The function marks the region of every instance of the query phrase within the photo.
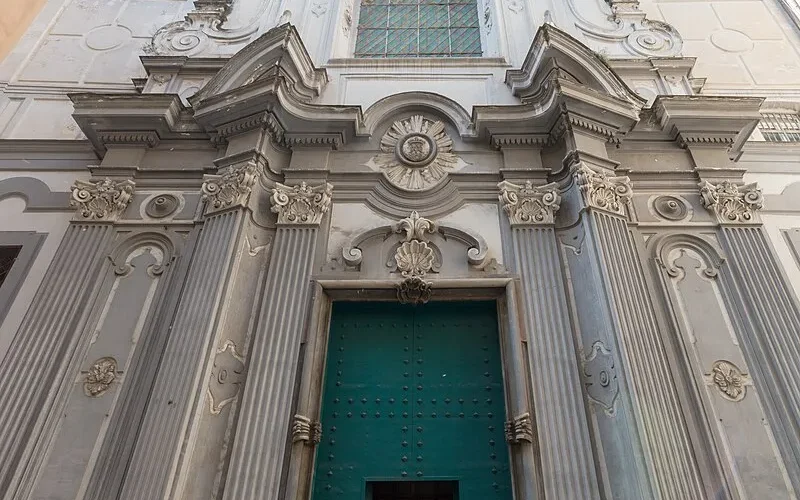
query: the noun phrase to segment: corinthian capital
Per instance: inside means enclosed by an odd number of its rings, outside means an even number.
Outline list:
[[[715,214],[720,222],[729,223],[743,223],[754,222],[756,212],[763,208],[763,195],[761,189],[754,183],[743,185],[739,185],[726,181],[716,184],[705,181],[699,184],[704,206]]]
[[[602,210],[622,216],[626,215],[625,208],[632,195],[632,190],[629,177],[625,176],[616,176],[603,171],[596,171],[581,163],[575,170],[574,175],[586,206]]]
[[[207,202],[206,213],[210,213],[233,207],[246,206],[249,200],[251,192],[261,173],[262,166],[258,162],[250,161],[242,164],[232,165],[220,170],[219,174],[208,174],[203,177],[204,181],[202,186],[203,200]]]
[[[524,185],[518,185],[505,180],[497,184],[500,191],[499,199],[502,207],[506,213],[512,226],[537,225],[553,224],[556,213],[560,207],[561,197],[554,183],[541,186],[533,186],[531,181],[526,181]]]
[[[271,199],[272,206],[271,211],[278,214],[278,224],[289,225],[318,225],[330,206],[333,185],[326,182],[313,187],[303,182],[299,185],[291,186],[276,183]]]
[[[80,218],[94,220],[115,220],[127,207],[134,191],[135,183],[131,180],[114,181],[108,178],[102,180],[90,181],[77,180],[72,187],[72,196],[70,202],[70,206],[76,209]]]

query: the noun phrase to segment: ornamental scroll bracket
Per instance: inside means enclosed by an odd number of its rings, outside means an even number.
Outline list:
[[[502,207],[508,217],[511,227],[535,225],[549,225],[555,223],[555,215],[560,206],[561,198],[555,183],[548,184],[543,186],[533,186],[532,181],[525,181],[524,185],[515,184],[508,181],[503,181],[498,184],[500,191],[499,199]]]
[[[574,177],[583,199],[585,206],[625,217],[626,213],[626,208],[632,196],[632,190],[629,176],[617,176],[604,171],[596,171],[582,163],[574,170]]]
[[[71,193],[70,206],[77,211],[76,217],[83,220],[112,221],[117,219],[124,212],[131,200],[136,185],[131,179],[116,181],[109,178],[100,180],[88,181],[78,180],[72,185]]]
[[[316,186],[310,186],[303,181],[300,185],[290,186],[279,183],[275,183],[270,200],[272,205],[271,210],[278,215],[277,221],[278,225],[319,225],[324,215],[330,208],[333,186],[326,182]]]
[[[523,442],[533,443],[533,428],[532,419],[529,412],[525,412],[515,418],[505,422],[504,428],[506,440],[510,444],[519,444]]]
[[[292,430],[292,443],[303,442],[306,444],[313,446],[317,444],[321,441],[322,433],[322,427],[320,422],[311,419],[302,415],[296,414],[293,419]]]
[[[763,193],[756,183],[741,185],[726,181],[715,184],[705,181],[699,184],[701,194],[705,208],[713,212],[720,223],[757,223],[757,212],[763,208]]]

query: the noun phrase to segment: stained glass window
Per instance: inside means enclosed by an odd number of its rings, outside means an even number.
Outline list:
[[[482,55],[477,5],[474,0],[362,0],[360,8],[355,56],[365,58],[428,57],[478,57]]]

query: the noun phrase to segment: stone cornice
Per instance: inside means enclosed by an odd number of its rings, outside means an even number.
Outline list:
[[[728,181],[724,181],[714,184],[704,180],[699,185],[704,206],[716,216],[720,224],[743,223],[758,223],[757,214],[763,207],[763,194],[761,189],[754,183],[743,185]]]
[[[499,198],[502,207],[508,217],[512,227],[536,225],[552,225],[555,221],[555,214],[560,207],[561,197],[555,183],[548,184],[543,186],[534,186],[530,180],[521,185],[507,181],[503,181],[497,185],[500,191]]]

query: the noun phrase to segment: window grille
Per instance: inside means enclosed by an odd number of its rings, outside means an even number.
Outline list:
[[[788,113],[762,113],[762,118],[758,126],[766,142],[800,142],[800,115]]]
[[[2,285],[9,273],[19,254],[22,247],[20,246],[0,246],[0,285]]]
[[[355,53],[355,57],[368,58],[425,57],[480,57],[482,54],[477,4],[475,0],[362,0],[360,8]]]

